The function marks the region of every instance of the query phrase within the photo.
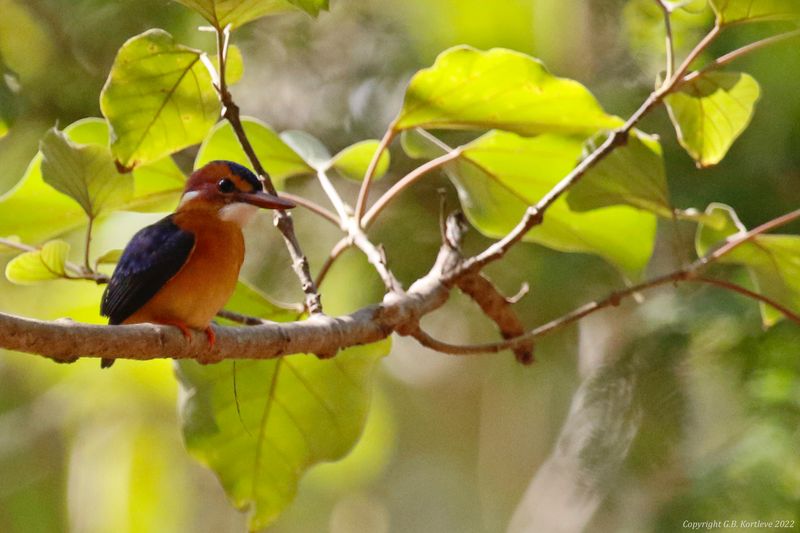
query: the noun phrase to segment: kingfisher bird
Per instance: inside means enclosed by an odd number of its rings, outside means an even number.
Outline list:
[[[215,337],[210,325],[212,319],[226,303],[235,289],[245,252],[242,228],[251,220],[258,208],[287,209],[295,207],[293,202],[264,192],[261,181],[246,167],[230,161],[212,161],[193,173],[188,180],[176,211],[135,234],[124,250],[103,296],[100,314],[109,318],[109,325],[145,323],[156,323],[178,327],[188,341],[191,329],[205,331],[210,347],[214,345]],[[107,368],[113,364],[114,359],[102,359],[101,368]]]

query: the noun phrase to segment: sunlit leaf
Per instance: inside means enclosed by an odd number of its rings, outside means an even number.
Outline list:
[[[96,264],[113,264],[118,263],[122,255],[123,251],[122,249],[113,249],[104,253],[96,259]]]
[[[317,138],[306,132],[298,130],[288,130],[280,134],[280,138],[295,152],[312,168],[316,169],[323,168],[327,165],[331,158],[331,154],[325,145]]]
[[[58,240],[47,242],[40,250],[24,253],[13,259],[7,264],[5,273],[8,280],[18,284],[33,284],[38,282],[62,278],[66,276],[65,266],[70,248],[69,244],[63,241]]]
[[[357,181],[362,180],[371,161],[380,143],[376,140],[366,140],[357,143],[346,148],[334,156],[331,162],[333,167],[344,177]],[[388,170],[391,161],[389,151],[385,150],[379,160],[375,172],[374,179],[379,179],[385,175]]]
[[[657,138],[635,130],[630,135],[626,145],[618,148],[594,167],[572,188],[567,197],[570,208],[576,211],[586,211],[614,205],[628,205],[650,211],[664,217],[672,217],[668,194],[662,148]],[[594,149],[591,145],[587,149]]]
[[[410,129],[402,132],[401,137],[401,146],[408,157],[415,159],[434,159],[444,153],[441,147],[436,146],[417,129]]]
[[[245,132],[262,164],[278,186],[285,179],[293,176],[312,173],[313,169],[268,126],[259,120],[251,118],[243,118],[242,122]],[[240,145],[230,124],[226,122],[222,122],[215,126],[201,146],[194,163],[194,168],[199,168],[211,161],[222,159],[233,161],[251,168],[250,162]]]
[[[216,473],[227,493],[237,507],[251,509],[250,526],[253,530],[264,528],[294,499],[300,478],[312,465],[341,458],[351,450],[361,434],[368,410],[372,376],[378,360],[389,351],[389,340],[344,350],[333,359],[319,360],[313,356],[299,355],[264,361],[226,361],[217,365],[203,366],[191,361],[183,361],[178,364],[178,375],[185,394],[182,409],[184,435],[189,451]],[[250,314],[259,307],[266,318],[285,320],[285,311],[263,302],[241,306],[243,302],[234,300],[227,308]],[[239,298],[252,299],[253,293]]]
[[[289,11],[302,10],[314,16],[322,10],[328,9],[329,0],[177,0],[178,2],[197,11],[216,28],[220,29],[230,25],[237,27],[262,17]]]
[[[240,81],[244,74],[244,61],[240,48],[234,45],[229,45],[226,63],[226,81],[228,85],[232,85]]]
[[[727,24],[738,22],[800,18],[800,3],[795,0],[710,0],[711,5],[717,16],[720,23]]]
[[[91,144],[81,145],[71,142],[64,133],[52,127],[45,135],[40,144],[42,155],[41,171],[44,182],[75,200],[89,217],[94,218],[106,207],[111,207],[122,204],[133,196],[133,176],[129,174],[118,174],[108,148]]]
[[[734,142],[746,129],[752,118],[755,106],[760,97],[760,87],[757,81],[747,74],[730,72],[709,72],[699,76],[683,86],[675,93],[668,95],[665,100],[673,123],[676,128],[680,143],[702,168],[720,163]]]
[[[469,219],[482,233],[495,238],[503,236],[519,221],[526,208],[539,200],[576,165],[582,153],[582,142],[578,139],[552,135],[525,138],[509,133],[495,131],[487,134],[466,146],[463,156],[448,168],[458,189],[461,202]],[[655,239],[656,221],[654,215],[626,206],[609,207],[582,213],[572,211],[563,197],[546,210],[544,223],[525,235],[525,240],[538,243],[560,251],[592,253],[603,257],[631,277],[639,276],[651,256]]]
[[[411,79],[402,109],[395,124],[395,129],[402,130],[417,127],[436,129],[500,129],[528,135],[550,132],[592,134],[601,129],[617,127],[621,120],[605,113],[593,95],[581,84],[572,80],[554,77],[538,60],[519,52],[503,49],[480,51],[464,45],[443,52],[432,67],[419,72]]]
[[[41,169],[42,156],[41,152],[33,158],[20,182],[11,190],[0,198],[0,210],[4,214],[0,219],[0,235],[18,235],[25,243],[36,243],[85,224],[86,216],[82,208],[72,199],[54,189],[43,181]],[[134,185],[134,195],[126,202],[116,207],[127,209],[164,211],[173,209],[183,188],[184,176],[171,159],[167,158],[139,167],[133,171]],[[94,118],[79,121],[65,128],[64,133],[74,143],[104,147],[108,146],[108,128],[105,120]]]
[[[800,312],[800,235],[789,235],[763,234],[753,238],[722,257],[718,262],[743,265],[749,269],[759,292],[795,312]],[[699,225],[696,239],[697,254],[703,256],[721,245],[731,236],[747,231],[732,208],[723,204],[711,204],[706,212],[716,218],[722,218],[725,223],[717,228]],[[761,303],[762,318],[767,326],[772,325],[784,317],[778,310]]]
[[[101,110],[112,126],[111,148],[115,158],[127,168],[156,160],[201,141],[219,117],[220,104],[207,69],[201,62],[201,51],[178,44],[169,33],[159,29],[152,29],[128,40],[119,50],[100,99]]]

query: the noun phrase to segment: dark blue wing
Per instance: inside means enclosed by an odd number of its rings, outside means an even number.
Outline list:
[[[174,223],[171,215],[154,224],[144,228],[135,234],[125,249],[105,291],[101,306],[101,315],[109,317],[109,324],[115,325],[121,323],[132,315],[148,301],[182,268],[192,251],[195,241],[194,235],[183,230]]]

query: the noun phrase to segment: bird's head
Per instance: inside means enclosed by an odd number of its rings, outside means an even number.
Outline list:
[[[183,211],[198,209],[214,211],[221,219],[235,222],[243,226],[252,216],[257,208],[278,209],[289,209],[295,207],[294,203],[283,198],[264,192],[262,184],[255,174],[245,167],[231,161],[212,161],[194,172],[187,181],[178,210]]]

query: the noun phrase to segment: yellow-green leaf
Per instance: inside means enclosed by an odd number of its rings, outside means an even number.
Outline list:
[[[182,410],[184,436],[190,453],[216,473],[229,497],[238,508],[250,508],[250,529],[259,530],[271,523],[294,498],[300,478],[314,464],[341,459],[353,448],[363,429],[369,407],[373,372],[379,359],[389,351],[390,342],[386,340],[375,344],[346,349],[331,360],[320,360],[313,356],[299,355],[264,361],[226,361],[216,365],[203,366],[191,361],[183,361],[178,364],[178,376],[185,394]],[[228,308],[272,319],[287,320],[286,313],[249,290],[233,300]]]
[[[740,245],[718,260],[722,263],[737,264],[747,267],[753,278],[758,292],[768,297],[795,312],[800,314],[800,235],[787,235],[765,234],[759,235]],[[744,233],[746,229],[730,206],[715,203],[709,206],[705,213],[722,222],[716,227],[700,224],[696,237],[696,246],[698,255],[703,256],[722,245],[728,238],[739,233]],[[765,325],[770,326],[783,318],[783,313],[765,304],[761,304],[762,317]]]
[[[657,137],[648,135],[635,129],[630,135],[626,145],[618,148],[594,167],[572,188],[567,197],[570,208],[576,211],[586,211],[616,205],[628,205],[647,210],[664,217],[670,218],[672,214],[667,190],[665,169],[662,149]],[[586,151],[595,149],[591,143]]]
[[[73,142],[61,131],[51,127],[40,142],[40,148],[42,155],[41,169],[43,180],[55,189],[76,201],[90,218],[95,218],[107,207],[113,207],[129,200],[133,195],[133,176],[129,174],[118,174],[111,155],[107,147],[89,144],[81,145]]]
[[[417,127],[436,129],[501,129],[525,135],[545,133],[576,133],[590,135],[601,129],[617,127],[621,120],[605,113],[593,95],[578,82],[553,76],[537,59],[515,51],[504,49],[481,51],[465,46],[459,46],[441,53],[433,66],[417,73],[410,82],[401,111],[394,125],[396,131]]]
[[[66,276],[65,266],[70,248],[69,244],[63,241],[58,240],[47,242],[40,250],[24,253],[13,259],[7,264],[5,273],[8,280],[17,284],[33,284],[44,281],[62,278]]]
[[[229,25],[237,27],[262,17],[300,9],[316,17],[321,10],[328,9],[328,0],[176,0],[180,3],[197,11],[216,28],[221,29]]]
[[[41,168],[42,156],[41,151],[33,158],[20,182],[11,190],[0,197],[0,211],[4,214],[0,219],[0,235],[17,235],[26,243],[36,243],[63,233],[86,223],[86,216],[82,208],[72,199],[54,189],[44,181]],[[166,158],[137,168],[132,173],[134,181],[134,195],[118,207],[131,210],[146,210],[165,211],[174,209],[184,184],[185,177],[170,158]],[[80,120],[65,128],[64,133],[74,143],[108,148],[108,128],[105,120],[94,118]]]
[[[739,22],[800,18],[800,3],[796,0],[710,0],[711,5],[720,23],[724,25]]]
[[[352,145],[344,149],[334,156],[331,162],[331,166],[337,170],[342,176],[357,181],[362,180],[371,161],[380,143],[378,140],[365,140]],[[385,149],[378,162],[374,176],[374,179],[379,179],[385,175],[390,165],[390,155],[388,150]]]
[[[20,251],[19,248],[0,243],[0,254],[17,253]],[[8,242],[12,244],[22,244],[21,239],[15,235],[11,235],[13,236],[3,237],[3,240]]]
[[[256,119],[244,117],[242,121],[243,127],[254,149],[262,164],[275,182],[278,187],[283,180],[293,176],[313,173],[313,169],[291,148],[268,125]],[[199,168],[211,161],[221,159],[233,161],[249,167],[250,163],[229,123],[221,122],[214,127],[201,146],[194,163],[194,168]]]
[[[543,135],[533,138],[525,138],[509,133],[494,131],[486,134],[465,147],[462,157],[448,168],[458,189],[461,202],[470,221],[484,234],[496,238],[506,235],[521,218],[526,208],[540,200],[550,189],[572,170],[581,157],[583,144],[581,140],[557,135]],[[652,214],[626,206],[608,207],[580,213],[571,210],[565,199],[561,198],[546,211],[543,224],[530,231],[524,239],[561,251],[591,253],[601,256],[632,278],[639,277],[652,253],[655,238],[656,220]]]
[[[757,81],[748,74],[731,72],[708,72],[681,86],[677,92],[667,96],[665,101],[680,142],[701,168],[718,164],[724,157],[734,142],[744,131],[751,122],[755,106],[760,97],[760,87]]]
[[[202,52],[176,43],[170,34],[160,29],[152,29],[128,40],[120,49],[102,92],[100,101],[101,109],[111,126],[111,148],[115,158],[127,168],[154,161],[193,144],[200,143],[219,117],[220,105],[208,71],[201,61]]]

